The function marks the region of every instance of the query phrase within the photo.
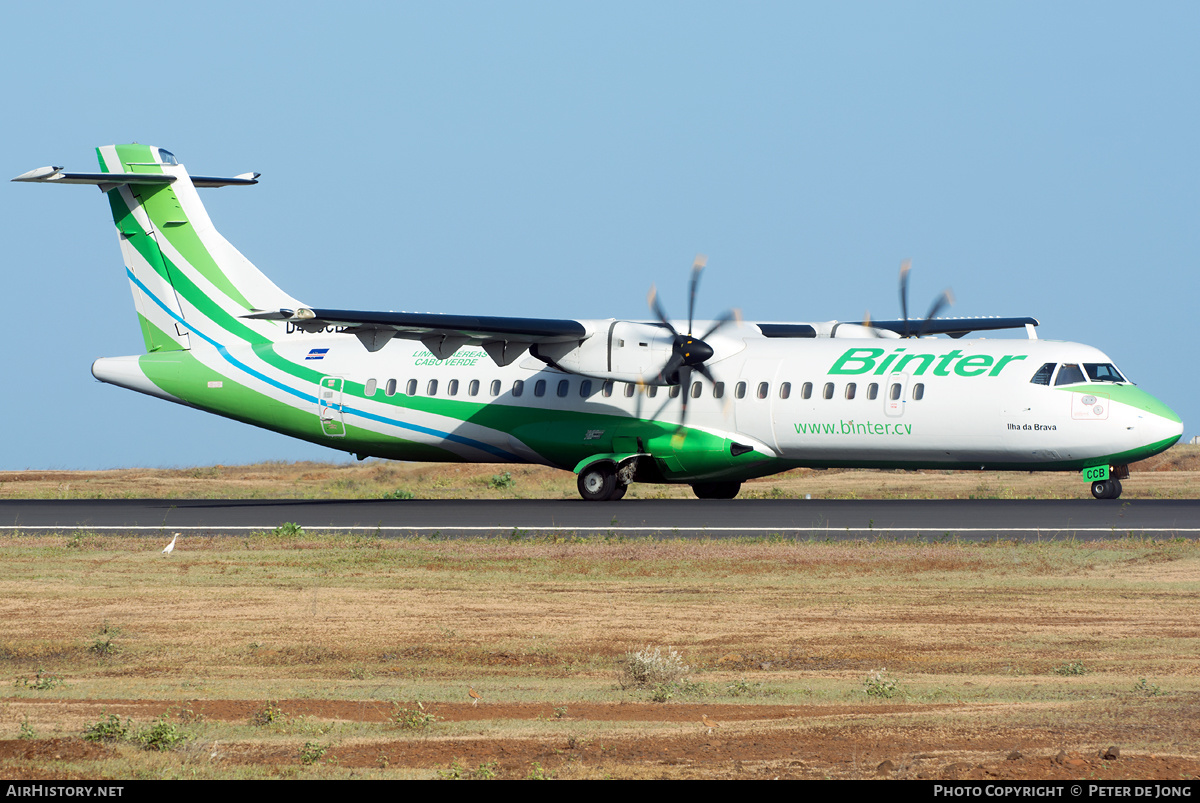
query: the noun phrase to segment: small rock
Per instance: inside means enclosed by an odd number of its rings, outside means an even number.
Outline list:
[[[1024,757],[1018,750],[1014,750],[1007,755],[1006,760],[1011,761],[1015,761],[1024,758]]]
[[[1100,757],[1104,760],[1116,760],[1120,755],[1119,747],[1114,746],[1109,746],[1106,750],[1101,753]]]
[[[895,771],[895,766],[893,762],[889,760],[885,760],[878,765],[876,770],[877,774],[884,775],[889,774]]]

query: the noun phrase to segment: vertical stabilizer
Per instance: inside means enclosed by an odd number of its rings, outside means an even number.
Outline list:
[[[170,152],[153,146],[134,144],[99,147],[97,153],[103,174],[115,174],[113,184],[98,182],[108,197],[148,352],[190,349],[193,329],[227,344],[230,336],[252,343],[276,340],[280,323],[242,317],[257,309],[296,308],[303,305],[279,289],[214,228],[185,169]],[[146,181],[129,178],[145,174]]]

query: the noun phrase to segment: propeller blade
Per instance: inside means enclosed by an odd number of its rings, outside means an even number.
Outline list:
[[[911,259],[905,259],[902,263],[900,270],[900,297],[902,316],[905,326],[904,337],[910,337],[907,306],[908,280],[908,276],[911,269]]]
[[[676,351],[667,362],[657,378],[657,381],[670,382],[670,377],[674,375],[680,367],[684,365],[684,357]]]
[[[726,324],[732,321],[740,324],[742,319],[740,309],[735,308],[724,313],[698,340],[706,340],[720,328]]]
[[[937,314],[941,309],[948,305],[953,305],[955,300],[951,291],[948,287],[933,303],[925,319],[922,324],[918,333],[918,337],[922,337],[929,323]]]
[[[682,429],[685,425],[687,413],[688,403],[691,393],[691,385],[692,367],[684,365],[680,370],[680,382],[682,403],[678,428]]]
[[[694,369],[710,381],[714,386],[718,383],[714,376],[707,366],[702,363],[695,365]]]
[[[688,327],[687,331],[689,335],[693,332],[694,309],[695,301],[700,277],[703,270],[706,265],[707,259],[705,255],[699,254],[696,258],[693,265],[689,291],[688,314]]]
[[[661,323],[665,326],[675,335],[679,334],[667,317],[658,299],[655,286],[652,285],[647,301],[649,306]]]

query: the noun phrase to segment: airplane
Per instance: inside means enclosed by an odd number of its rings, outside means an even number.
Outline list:
[[[1092,346],[1037,339],[1034,318],[936,318],[949,296],[939,299],[924,320],[907,316],[907,263],[901,269],[902,320],[804,323],[746,322],[732,312],[702,323],[692,319],[703,258],[692,267],[686,329],[669,319],[652,290],[650,304],[656,320],[553,319],[328,309],[307,306],[283,291],[216,231],[196,189],[257,184],[257,172],[230,177],[190,176],[170,150],[130,143],[96,148],[101,172],[77,173],[44,166],[12,181],[97,185],[109,201],[147,353],[96,359],[91,372],[101,381],[357,455],[411,461],[537,463],[575,472],[583,500],[619,501],[633,482],[689,484],[699,499],[733,499],[744,481],[800,467],[1041,471],[1078,471],[1096,499],[1119,498],[1129,464],[1162,452],[1180,440],[1184,424],[1170,408],[1126,379],[1108,356]],[[969,333],[1021,328],[1028,338],[964,338]]]

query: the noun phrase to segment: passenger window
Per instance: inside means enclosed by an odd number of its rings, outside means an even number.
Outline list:
[[[1085,382],[1085,378],[1078,364],[1063,364],[1060,368],[1055,383],[1056,386],[1079,383]]]
[[[522,396],[524,387],[524,380],[515,380],[513,384],[512,393],[513,397],[518,397]]]
[[[580,395],[582,398],[586,398],[590,396],[592,391],[592,381],[586,379],[581,382],[580,389]]]
[[[602,386],[602,393],[603,397],[607,398],[611,396],[613,392],[614,382],[610,380],[604,382]]]
[[[809,382],[804,382],[801,387],[801,398],[806,400],[811,398],[813,387],[813,383]]]
[[[477,396],[479,392],[480,386],[480,380],[471,380],[468,387],[468,392],[470,396]]]
[[[702,390],[702,385],[698,380],[692,384],[691,391],[691,398],[695,399],[700,397]]]
[[[494,397],[499,396],[501,389],[501,380],[493,380],[490,384],[490,390],[489,388],[490,395]]]
[[[846,400],[853,400],[856,395],[856,383],[847,383],[844,393]]]
[[[459,385],[459,380],[453,379],[449,381],[447,388],[447,394],[450,396],[456,396],[458,391]]]
[[[715,382],[713,390],[713,394],[714,398],[719,399],[724,397],[725,386],[723,382]]]
[[[1056,363],[1050,363],[1042,364],[1031,380],[1031,384],[1049,385]]]
[[[823,395],[824,399],[832,399],[834,395],[834,383],[825,383],[823,391]]]
[[[377,388],[377,381],[374,377],[367,380],[364,390],[364,392],[367,397],[371,397],[375,395]]]
[[[539,380],[535,383],[534,392],[535,397],[543,397],[545,393],[546,387],[546,380]]]
[[[658,391],[658,387],[654,385],[645,386],[645,392],[646,396],[652,398],[656,397]]]
[[[626,383],[624,393],[625,397],[630,398],[634,395],[636,388],[634,383]]]
[[[785,382],[780,384],[780,399],[788,399],[790,396],[791,387],[791,383]]]
[[[395,395],[397,391],[397,387],[398,383],[396,379],[389,379],[385,385],[384,391],[386,396],[390,397]]]
[[[438,379],[432,379],[428,381],[427,390],[427,396],[435,396],[437,392],[438,384]]]
[[[914,385],[913,390],[912,397],[914,401],[919,401],[923,399],[924,391],[924,383],[918,383]]]
[[[569,380],[563,379],[558,384],[557,391],[557,395],[561,398],[566,397],[569,391]]]
[[[735,396],[737,399],[741,399],[745,397],[746,389],[746,382],[738,382],[735,387]]]
[[[669,398],[678,398],[681,392],[681,387],[678,385],[670,386],[668,394]]]
[[[406,389],[406,395],[411,397],[416,395],[417,393],[418,384],[416,379],[411,379],[407,382]]]
[[[895,383],[890,386],[889,396],[891,400],[897,400],[900,398],[901,390],[901,386],[899,383]]]
[[[867,390],[867,400],[876,400],[878,396],[879,386],[877,383],[870,383]]]
[[[769,391],[769,383],[765,382],[760,382],[757,388],[757,397],[760,399],[764,399],[768,397]]]

